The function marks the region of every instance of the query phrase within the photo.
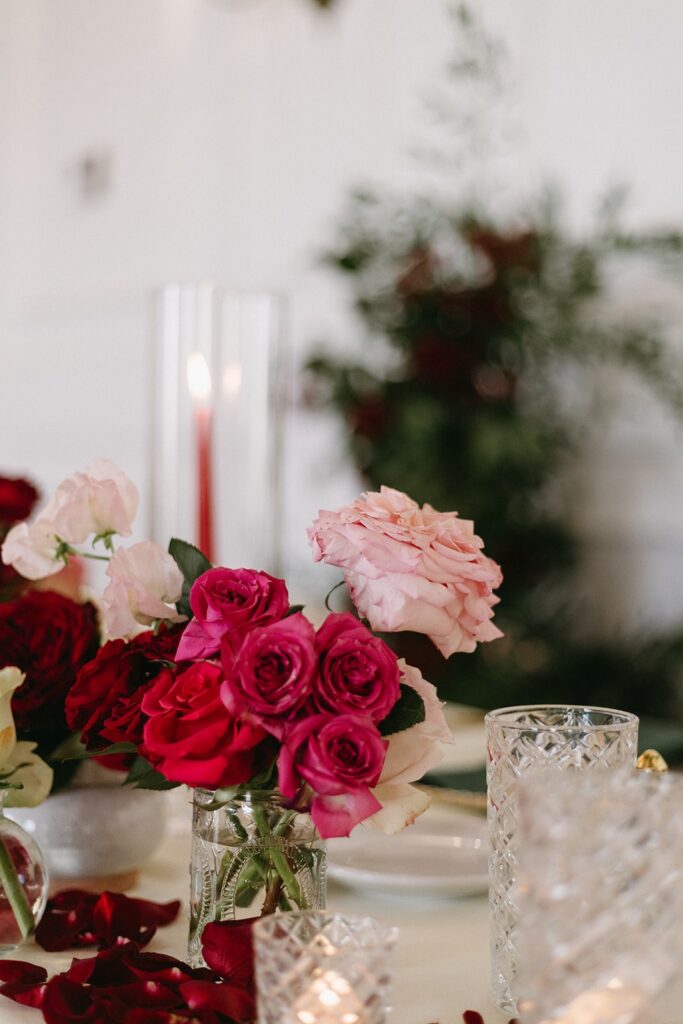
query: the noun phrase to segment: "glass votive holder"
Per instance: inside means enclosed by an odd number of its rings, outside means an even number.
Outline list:
[[[517,939],[519,916],[514,889],[518,868],[519,830],[518,781],[536,771],[551,768],[570,771],[603,770],[635,766],[639,719],[633,714],[616,710],[578,706],[547,705],[504,708],[490,712],[486,717],[489,848],[489,889],[492,998],[500,1008],[511,1014],[516,1013],[518,960]]]
[[[389,1010],[389,996],[392,978],[392,951],[398,936],[398,929],[382,925],[370,917],[350,917],[322,912],[282,913],[260,919],[253,927],[256,969],[258,1024],[385,1024]]]
[[[670,1019],[653,1011],[655,1001],[678,972],[683,975],[683,779],[672,774],[662,776],[625,769],[603,776],[591,772],[572,778],[562,771],[529,777],[520,787],[522,839],[516,895],[520,907],[519,952],[519,1014],[524,1024],[629,1024]]]

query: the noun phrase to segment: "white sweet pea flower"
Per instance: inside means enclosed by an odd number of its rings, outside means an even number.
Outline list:
[[[371,791],[382,805],[382,810],[364,821],[363,825],[391,834],[397,833],[410,824],[427,809],[431,801],[427,795],[409,784],[420,780],[425,773],[439,764],[443,756],[442,744],[452,742],[452,735],[444,716],[441,703],[434,686],[423,678],[419,670],[400,660],[401,682],[412,687],[423,699],[425,706],[425,717],[424,721],[408,729],[388,737],[389,744],[379,785]]]
[[[37,580],[56,574],[64,568],[64,560],[58,556],[60,544],[54,523],[40,517],[33,524],[21,523],[14,526],[8,533],[2,546],[1,555],[3,563],[11,566],[26,579]]]
[[[185,616],[178,614],[174,607],[182,592],[183,577],[173,557],[159,545],[151,541],[145,541],[124,549],[119,549],[113,556],[106,571],[111,581],[102,595],[105,630],[108,638],[124,637],[136,632],[139,626],[151,626],[157,619],[175,622],[184,621]]]
[[[75,473],[60,484],[41,516],[53,523],[58,536],[70,544],[81,544],[91,535],[102,535],[117,534],[128,537],[132,532],[132,526],[139,504],[139,495],[137,489],[130,479],[110,460],[98,460],[88,465],[84,472]]]

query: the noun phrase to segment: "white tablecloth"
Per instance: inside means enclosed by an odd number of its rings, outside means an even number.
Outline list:
[[[344,913],[365,913],[399,926],[401,934],[397,949],[392,1024],[460,1024],[463,1009],[477,1009],[485,1015],[486,1024],[501,1024],[508,1019],[490,1007],[487,996],[488,966],[487,905],[485,897],[447,901],[410,903],[368,897],[330,884],[327,906]],[[156,857],[141,874],[138,886],[130,894],[163,901],[179,898],[183,899],[184,909],[175,925],[159,930],[148,949],[172,954],[184,960],[186,947],[189,846],[188,840],[174,839],[166,842]],[[47,954],[31,943],[15,954],[17,958],[43,964],[51,974],[66,969],[74,953]],[[39,1013],[0,997],[0,1024],[26,1024],[43,1020]]]

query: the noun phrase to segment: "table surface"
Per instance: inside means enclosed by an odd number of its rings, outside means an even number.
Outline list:
[[[492,1008],[488,1001],[488,927],[486,898],[481,896],[456,900],[412,901],[380,898],[344,889],[331,883],[328,892],[328,908],[350,914],[369,914],[384,922],[400,926],[400,936],[396,953],[392,1024],[461,1024],[464,1009],[476,1009],[485,1014],[486,1024],[500,1024],[508,1019]],[[186,951],[189,843],[187,838],[174,838],[165,842],[158,854],[141,873],[138,884],[129,894],[164,901],[182,896],[185,910],[173,925],[159,930],[148,949],[185,958]],[[19,950],[15,957],[44,965],[51,974],[66,969],[74,953],[48,954],[32,943]],[[42,1019],[37,1012],[0,998],[0,1023],[5,1024],[25,1024]]]
[[[486,1024],[507,1024],[508,1014],[502,1014],[489,1002],[488,907],[486,895],[455,899],[405,899],[383,897],[378,893],[345,889],[331,882],[328,888],[328,908],[342,913],[370,915],[401,930],[396,953],[391,1024],[462,1024],[462,1011],[473,1008],[483,1014]],[[183,899],[183,911],[174,925],[159,930],[148,949],[186,959],[189,846],[189,812],[182,802],[181,791],[175,790],[181,800],[170,831],[180,833],[165,841],[153,860],[140,874],[137,886],[129,893],[164,902],[177,898]],[[448,759],[452,767],[467,768],[483,761],[484,739],[481,716],[469,710],[450,707],[449,718],[458,740]],[[683,970],[680,976],[651,1010],[655,1011],[641,1024],[680,1024],[683,1020]],[[18,951],[17,958],[44,965],[51,975],[67,968],[74,953],[48,954],[32,943]],[[36,1012],[0,997],[0,1024],[36,1024],[43,1018]]]

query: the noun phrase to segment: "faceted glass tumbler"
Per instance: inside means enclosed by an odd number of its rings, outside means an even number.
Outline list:
[[[325,907],[326,889],[326,843],[321,838],[309,814],[290,808],[277,791],[249,791],[228,801],[216,800],[217,793],[196,789],[194,793],[192,843],[190,874],[190,915],[189,958],[193,966],[203,966],[201,939],[204,927],[208,922],[265,916],[283,911],[318,910]]]
[[[258,921],[253,928],[256,965],[258,1024],[385,1024],[392,976],[391,956],[398,934],[398,929],[384,926],[370,917],[349,917],[318,912],[280,915]]]
[[[514,886],[517,879],[519,838],[518,781],[530,774],[551,767],[572,772],[615,769],[634,765],[637,753],[638,719],[632,714],[615,710],[577,706],[517,706],[496,710],[486,715],[489,843],[489,888],[492,997],[498,1006],[510,1014],[516,1012],[518,959],[517,942],[519,914]]]
[[[562,772],[527,779],[520,787],[522,840],[517,891],[521,910],[518,946],[520,954],[519,1011],[524,1024],[626,1024],[677,1019],[658,1014],[654,1002],[683,964],[683,778],[623,770],[605,777],[589,772],[573,778]]]

